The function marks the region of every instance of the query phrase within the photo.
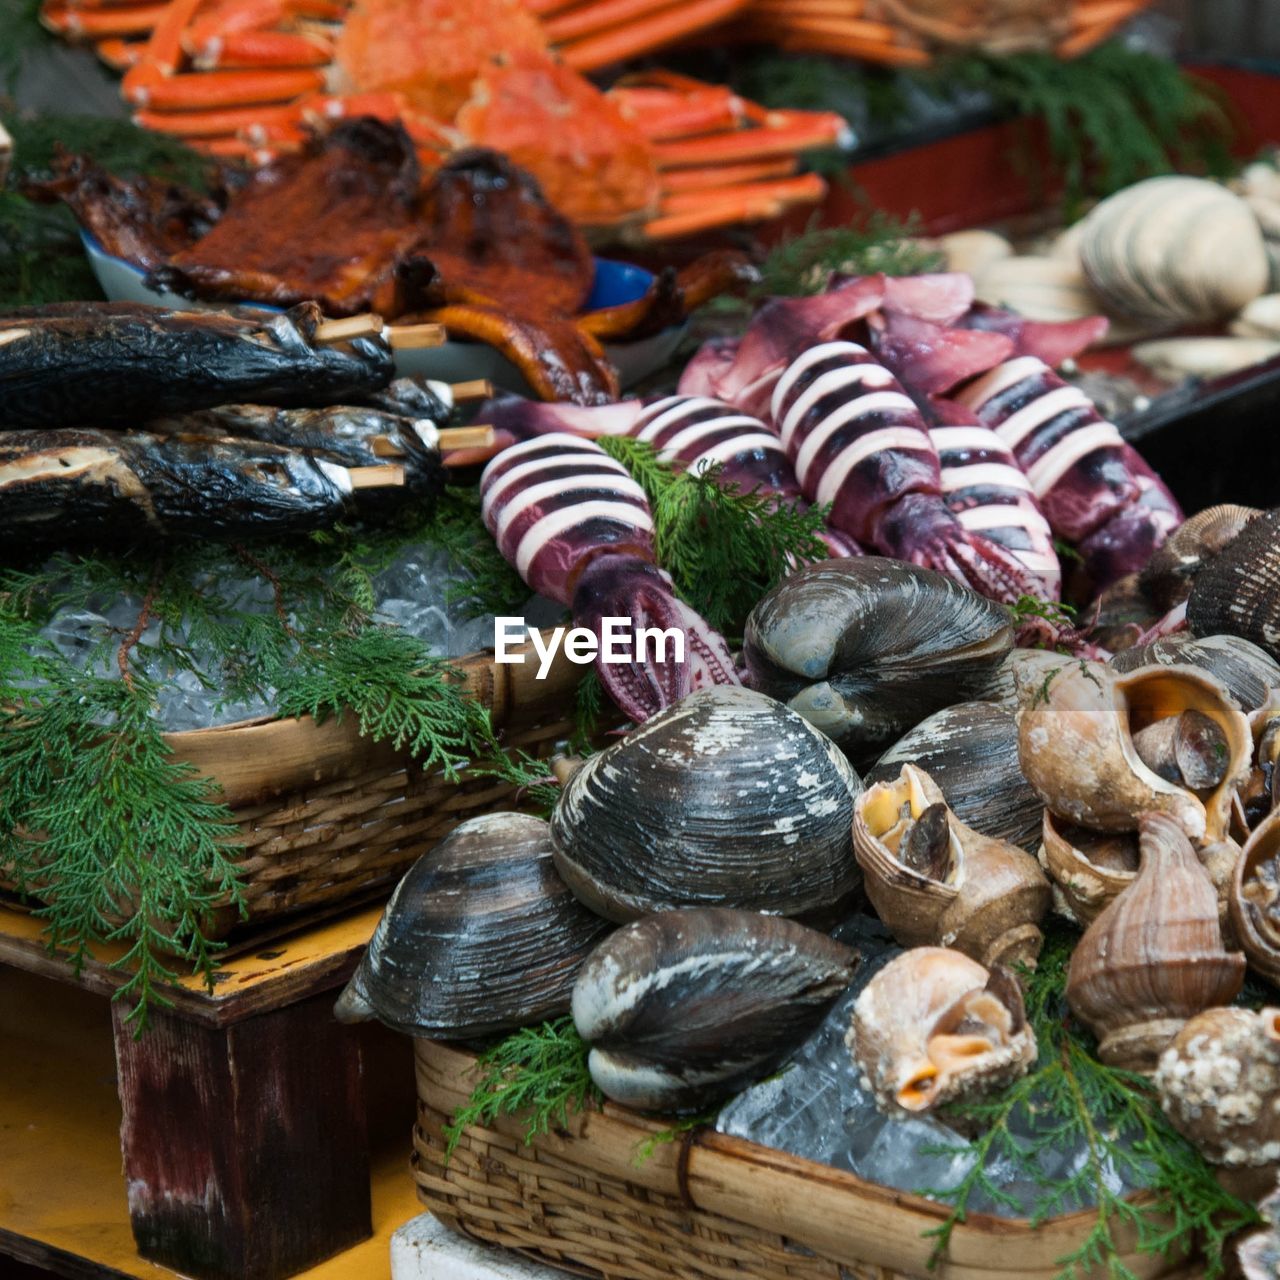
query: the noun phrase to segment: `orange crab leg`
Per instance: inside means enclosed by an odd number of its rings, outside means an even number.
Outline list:
[[[643,224],[644,239],[653,241],[675,239],[726,226],[736,222],[770,219],[782,212],[781,204],[771,199],[756,198],[735,201],[727,203],[719,202],[700,210],[660,217]]]
[[[771,180],[790,176],[795,173],[799,162],[794,156],[773,160],[714,166],[704,169],[673,169],[662,173],[661,184],[664,195],[698,191],[735,184]]]
[[[589,0],[554,14],[542,15],[544,28],[550,40],[559,43],[583,37],[642,18],[655,10],[655,0]]]
[[[745,7],[745,0],[680,0],[650,15],[613,28],[591,37],[566,44],[560,51],[564,62],[569,66],[580,71],[596,70],[669,43],[731,16]]]
[[[819,175],[810,173],[773,181],[722,186],[694,191],[665,194],[661,200],[662,215],[690,213],[719,204],[731,205],[746,198],[753,203],[757,198],[774,200],[783,206],[799,203],[812,203],[820,200],[826,195],[827,185]]]
[[[92,39],[146,34],[152,30],[165,13],[168,5],[162,4],[86,10],[61,5],[44,8],[40,14],[41,25],[55,34],[71,38],[84,37]]]
[[[145,49],[145,42],[113,38],[99,41],[95,46],[96,55],[111,68],[123,72],[135,65]]]
[[[262,166],[277,158],[277,153],[268,148],[260,147],[244,139],[233,137],[193,140],[189,144],[192,149],[213,157],[231,159],[245,159],[255,166]]]
[[[324,73],[308,69],[293,70],[220,71],[175,75],[163,78],[138,90],[133,99],[138,106],[163,111],[194,111],[259,103],[280,103],[324,88]]]
[[[150,97],[150,92],[158,82],[176,72],[183,59],[182,36],[203,0],[171,0],[152,33],[143,55],[122,80],[122,94],[132,105],[145,105]]]
[[[324,36],[274,31],[250,31],[211,39],[197,52],[193,52],[193,63],[198,69],[229,68],[301,67],[323,66],[332,61],[333,42]]]
[[[715,164],[767,159],[838,143],[841,136],[834,132],[829,121],[822,119],[811,121],[801,119],[787,121],[779,126],[748,129],[673,142],[654,144],[654,155],[659,168],[698,167]]]
[[[743,112],[741,101],[729,90],[716,88],[681,94],[667,89],[642,87],[612,89],[607,96],[617,105],[624,116],[630,120],[652,141],[667,141],[737,126],[741,121]]]
[[[184,138],[210,138],[238,134],[256,127],[264,127],[276,122],[298,121],[301,109],[296,105],[277,107],[246,107],[198,112],[175,112],[137,111],[133,117],[134,123],[143,128]]]

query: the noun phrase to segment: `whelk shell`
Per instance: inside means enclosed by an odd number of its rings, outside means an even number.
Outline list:
[[[1098,1036],[1101,1061],[1133,1070],[1149,1071],[1186,1020],[1207,1008],[1229,1002],[1243,986],[1245,958],[1225,950],[1219,921],[1217,893],[1180,825],[1166,814],[1146,813],[1139,823],[1141,865],[1137,876],[1090,925],[1071,956],[1066,993],[1070,1008]]]
[[[999,1088],[1026,1073],[1037,1056],[1036,1036],[1026,1020],[1021,991],[1008,970],[990,971],[958,951],[937,947],[918,947],[901,954],[878,972],[858,997],[846,1041],[880,1110],[888,1114],[921,1112],[953,1100]]]
[[[1174,816],[1192,838],[1214,843],[1227,835],[1235,789],[1249,774],[1253,741],[1248,722],[1221,681],[1192,666],[1148,666],[1122,675],[1104,664],[1071,659],[1037,685],[1022,685],[1018,715],[1020,758],[1025,777],[1055,816],[1097,831],[1133,831],[1144,812],[1164,812]],[[1213,764],[1221,780],[1201,793],[1161,776],[1142,759],[1134,738],[1157,722],[1191,711],[1209,718],[1221,735]]]
[[[692,909],[659,913],[620,928],[594,951],[582,967],[573,991],[572,1010],[578,1033],[592,1046],[588,1064],[592,1078],[607,1098],[645,1111],[698,1109],[772,1071],[805,1040],[852,978],[857,959],[854,950],[792,920],[727,909]]]
[[[1236,864],[1229,902],[1232,922],[1239,942],[1252,968],[1273,983],[1280,984],[1280,810],[1274,810],[1249,837]]]
[[[656,910],[700,906],[727,906],[794,916],[831,909],[855,890],[861,880],[852,851],[852,804],[862,784],[837,747],[802,717],[765,695],[738,687],[718,686],[695,692],[585,762],[564,787],[550,821],[557,869],[581,902],[606,918],[623,923]]]
[[[969,699],[1013,645],[1010,612],[942,574],[886,558],[869,556],[807,565],[781,582],[755,606],[745,628],[744,657],[755,686],[781,699],[855,755],[879,751],[934,710]]]
[[[474,1038],[505,1032],[567,1012],[574,979],[583,960],[611,927],[577,903],[553,868],[549,825],[540,819],[516,813],[500,813],[468,819],[410,868],[392,895],[356,971],[334,1010],[341,1021],[359,1021],[374,1017],[399,1030],[433,1039]]]
[[[854,814],[854,843],[867,894],[880,917],[904,946],[935,945],[955,948],[989,968],[997,964],[1033,964],[1044,942],[1039,926],[1050,905],[1050,885],[1033,857],[1016,846],[984,836],[959,820],[946,804],[942,792],[926,772],[907,763],[896,780],[873,785],[856,800]]]
[[[1087,926],[1136,877],[1139,865],[1138,841],[1133,833],[1102,833],[1057,820],[1046,810],[1044,814],[1039,860],[1053,883],[1054,907],[1060,914],[1082,926]]]
[[[1280,1008],[1264,1008],[1260,1012],[1231,1006],[1208,1009],[1188,1021],[1160,1057],[1154,1079],[1164,1108],[1174,1126],[1212,1163],[1232,1167],[1253,1167],[1280,1164]]]

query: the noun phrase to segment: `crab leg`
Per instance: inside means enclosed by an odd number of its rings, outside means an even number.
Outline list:
[[[110,69],[125,72],[135,65],[141,57],[145,49],[145,41],[131,41],[120,38],[108,38],[95,44],[95,53]]]
[[[799,163],[794,157],[780,159],[712,167],[707,169],[670,170],[662,175],[662,187],[665,194],[674,194],[723,187],[729,185],[767,181],[794,175]]]
[[[193,65],[199,70],[222,69],[284,68],[322,66],[332,62],[333,41],[321,35],[278,31],[255,31],[234,34],[208,41],[200,50],[192,54]]]
[[[1096,586],[1102,588],[1128,573],[1139,571],[1184,517],[1167,488],[1111,423],[1104,421],[1084,392],[1062,380],[1041,360],[1026,355],[1006,362],[964,387],[954,398],[993,428],[1018,459],[1056,534],[1078,545]]]
[[[815,202],[822,199],[827,189],[827,184],[819,175],[810,173],[779,180],[703,188],[699,190],[664,194],[660,205],[663,215],[689,213],[721,204],[731,207],[742,201],[753,203],[759,199],[767,199],[777,203],[780,210],[797,203]]]
[[[39,22],[50,32],[70,38],[86,38],[92,40],[109,37],[122,37],[150,33],[165,12],[167,5],[163,4],[83,10],[73,6],[55,6],[42,9]]]
[[[660,168],[690,167],[789,156],[798,151],[840,144],[847,135],[848,127],[842,118],[828,113],[805,115],[793,113],[768,113],[761,118],[761,127],[744,129],[697,138],[655,144],[655,157]]]
[[[847,342],[829,342],[812,348],[791,363],[773,389],[771,413],[807,498],[832,506],[830,524],[886,555],[943,572],[994,598],[1013,601],[1035,589],[1034,579],[1006,547],[965,528],[943,501],[940,462],[921,413],[894,376],[862,346]]]
[[[560,52],[565,64],[580,71],[596,70],[649,51],[719,22],[739,12],[744,6],[745,0],[678,0],[644,17],[630,21],[590,37],[570,42],[561,47]]]
[[[603,642],[605,619],[623,619],[638,640],[640,628],[675,629],[683,638],[684,662],[638,657],[634,643],[631,662],[596,662],[600,679],[619,706],[638,722],[705,685],[739,683],[726,643],[703,619],[676,598],[666,575],[654,563],[652,518],[643,491],[620,464],[607,456],[596,443],[565,433],[551,433],[511,447],[490,462],[481,478],[482,517],[501,551],[533,590],[571,607],[576,622],[594,631]]]

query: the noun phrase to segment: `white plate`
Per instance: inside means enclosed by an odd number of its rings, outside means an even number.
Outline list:
[[[532,393],[517,368],[493,348],[481,343],[451,340],[438,347],[396,352],[397,373],[451,382],[485,378],[501,389],[528,395]],[[130,263],[105,251],[89,233],[80,233],[94,274],[108,300],[156,304],[179,310],[212,309],[216,304],[201,303],[166,290],[152,289],[145,284],[145,272]],[[670,362],[687,328],[687,321],[635,342],[604,344],[605,353],[618,371],[622,387],[627,388]],[[643,295],[653,275],[634,265],[596,258],[597,278],[587,309],[623,303]]]

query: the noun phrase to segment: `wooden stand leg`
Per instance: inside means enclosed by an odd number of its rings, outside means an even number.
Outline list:
[[[139,1041],[123,1020],[128,1009],[113,1005],[113,1023],[123,1117],[121,1136],[132,1229],[141,1255],[200,1280],[278,1280],[310,1266],[371,1234],[369,1160],[359,1041],[354,1031],[332,1019],[332,992],[219,1029],[195,1023],[165,1011],[152,1012],[149,1028]]]

